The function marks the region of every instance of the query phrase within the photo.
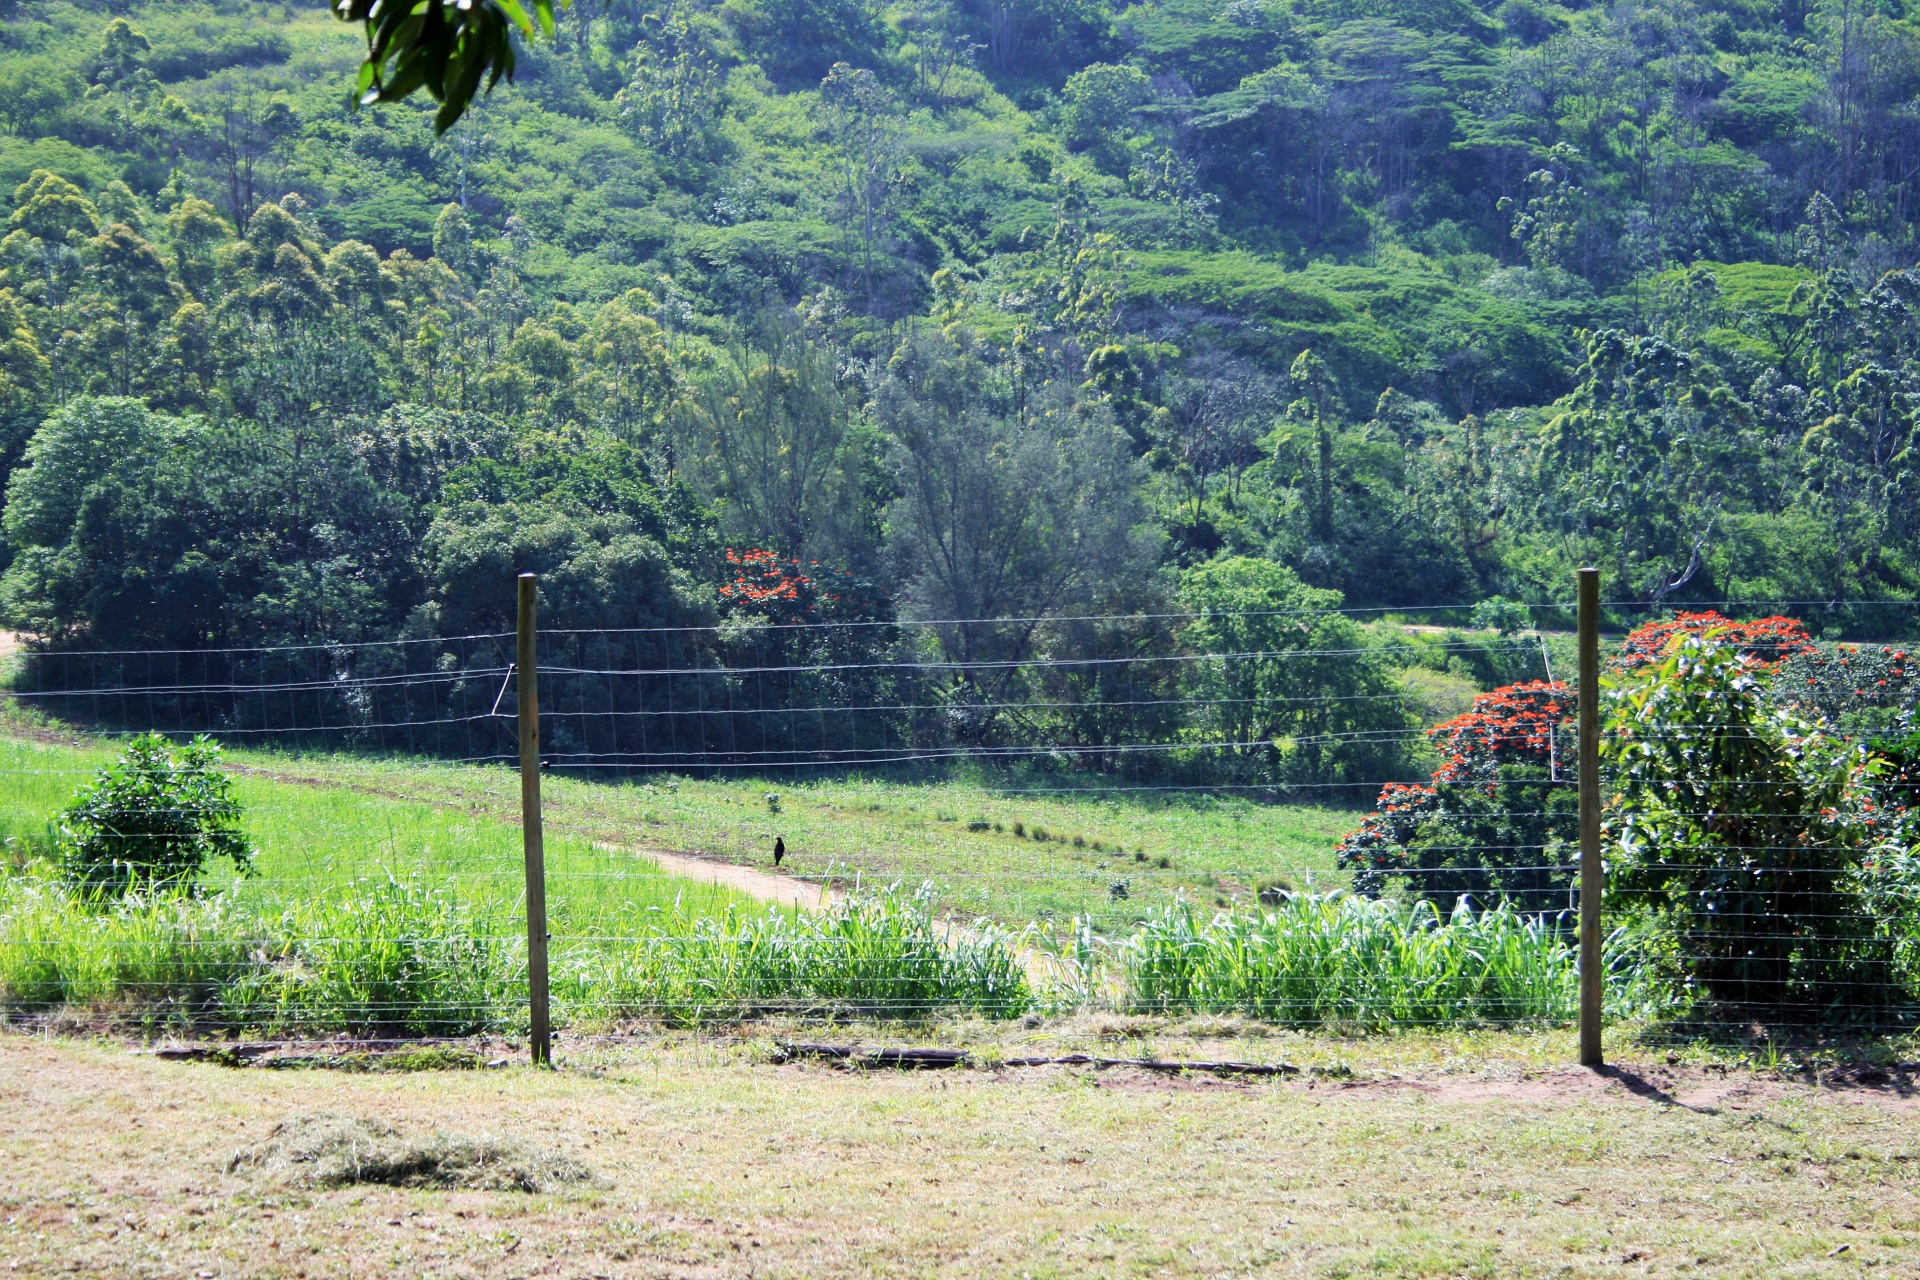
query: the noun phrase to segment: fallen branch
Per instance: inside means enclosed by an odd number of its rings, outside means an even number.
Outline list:
[[[297,1042],[236,1042],[162,1046],[148,1052],[162,1061],[209,1063],[230,1067],[381,1069],[394,1065],[404,1069],[461,1068],[480,1065],[480,1057],[473,1049],[457,1042],[415,1039],[338,1040]]]
[[[968,1050],[929,1048],[884,1048],[864,1049],[850,1045],[782,1043],[776,1052],[776,1060],[781,1062],[804,1058],[846,1062],[852,1065],[914,1069],[940,1069],[972,1065],[973,1059]]]
[[[803,1059],[827,1060],[854,1066],[914,1069],[941,1069],[967,1066],[986,1067],[1091,1066],[1097,1069],[1127,1067],[1169,1074],[1185,1072],[1248,1076],[1283,1077],[1300,1075],[1300,1068],[1287,1064],[1263,1064],[1233,1061],[1177,1061],[1096,1057],[1081,1053],[1052,1056],[1031,1056],[992,1060],[977,1059],[970,1050],[931,1048],[863,1048],[852,1045],[781,1043],[775,1061],[785,1062]]]

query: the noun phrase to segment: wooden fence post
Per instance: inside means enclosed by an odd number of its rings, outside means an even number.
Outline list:
[[[1599,772],[1599,670],[1598,641],[1599,613],[1599,569],[1585,566],[1578,570],[1578,739],[1580,931],[1579,972],[1580,1065],[1602,1067],[1603,966],[1601,920],[1603,885],[1600,834],[1601,790]]]
[[[540,753],[536,642],[537,576],[528,572],[518,576],[517,681],[523,839],[525,870],[529,992],[532,1061],[535,1066],[551,1067],[548,957],[540,778]]]

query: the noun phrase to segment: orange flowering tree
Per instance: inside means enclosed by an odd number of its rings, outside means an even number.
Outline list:
[[[1557,682],[1534,681],[1500,688],[1477,696],[1470,711],[1426,731],[1444,757],[1428,785],[1388,784],[1374,813],[1340,843],[1339,865],[1354,871],[1356,891],[1375,896],[1397,880],[1447,912],[1465,895],[1486,903],[1503,898],[1530,912],[1567,908],[1577,821],[1569,726],[1575,705],[1572,690]]]
[[[1841,644],[1797,655],[1783,665],[1776,684],[1782,695],[1801,711],[1845,732],[1899,735],[1920,699],[1920,661],[1904,646]]]
[[[719,602],[729,615],[759,618],[776,626],[796,626],[825,621],[876,621],[884,616],[886,600],[872,584],[850,573],[813,561],[805,563],[764,548],[726,549],[727,572],[718,588]]]
[[[1558,910],[1569,906],[1577,823],[1573,692],[1564,685],[1535,682],[1498,688],[1477,697],[1471,711],[1426,731],[1444,759],[1427,785],[1388,784],[1374,812],[1339,847],[1340,866],[1354,871],[1357,891],[1377,895],[1396,882],[1448,909],[1464,893],[1480,898],[1503,897],[1528,910]],[[1818,662],[1822,654],[1801,622],[1781,616],[1737,622],[1712,611],[1697,611],[1646,623],[1625,637],[1609,664],[1619,680],[1660,665],[1677,646],[1707,637],[1758,672],[1771,673],[1788,663]]]
[[[725,666],[728,739],[735,749],[775,762],[815,764],[866,757],[899,748],[906,727],[890,708],[919,700],[919,693],[900,684],[911,676],[882,661],[897,648],[898,636],[886,597],[872,584],[846,571],[761,548],[729,548],[725,554],[725,573],[716,590],[722,611],[735,625],[723,628],[718,638]]]

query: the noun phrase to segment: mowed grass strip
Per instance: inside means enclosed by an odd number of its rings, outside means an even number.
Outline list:
[[[1810,1088],[1735,1069],[1724,1083],[1695,1071],[1672,1103],[1654,1072],[1622,1080],[1535,1065],[1532,1040],[1471,1070],[1334,1082],[1234,1083],[1054,1069],[867,1074],[757,1063],[752,1049],[701,1040],[664,1040],[584,1059],[563,1046],[561,1070],[385,1075],[251,1071],[157,1062],[102,1044],[0,1038],[0,1150],[8,1170],[0,1259],[22,1274],[433,1275],[1053,1276],[1582,1277],[1647,1274],[1761,1278],[1906,1274],[1920,1244],[1920,1171],[1911,1103],[1879,1094]],[[592,1169],[595,1183],[539,1194],[355,1186],[307,1191],[227,1163],[286,1117],[317,1112],[369,1118],[421,1138],[438,1133],[520,1142]]]

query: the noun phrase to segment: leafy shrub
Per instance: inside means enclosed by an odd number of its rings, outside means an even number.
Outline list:
[[[1847,733],[1897,733],[1920,703],[1920,665],[1904,647],[1840,644],[1794,654],[1782,666],[1773,684],[1779,696],[1810,717]]]
[[[118,761],[101,769],[76,795],[61,817],[60,856],[69,881],[95,895],[119,895],[136,888],[162,891],[189,885],[211,857],[228,857],[244,873],[250,869],[252,854],[239,827],[241,808],[232,795],[230,778],[218,769],[219,747],[204,735],[178,748],[157,734],[132,739]]]
[[[1185,677],[1197,711],[1190,733],[1207,747],[1195,747],[1192,757],[1209,781],[1274,782],[1352,781],[1398,775],[1404,763],[1403,734],[1414,725],[1402,688],[1385,654],[1354,621],[1336,612],[1342,602],[1340,592],[1311,588],[1284,565],[1232,555],[1198,565],[1180,575],[1180,598],[1195,616],[1185,629],[1185,639],[1199,655],[1238,655],[1194,662]]]
[[[1502,635],[1510,635],[1532,626],[1531,608],[1524,603],[1495,596],[1477,603],[1471,611],[1470,624],[1477,629],[1498,631]]]
[[[1397,881],[1449,914],[1466,895],[1484,901],[1503,899],[1526,911],[1551,912],[1570,906],[1571,842],[1577,837],[1577,796],[1570,737],[1564,729],[1575,705],[1572,691],[1562,684],[1537,681],[1503,687],[1475,697],[1472,710],[1426,731],[1446,758],[1429,785],[1387,784],[1374,812],[1340,844],[1338,865],[1355,872],[1354,889],[1374,897]]]
[[[1863,873],[1871,851],[1884,845],[1885,825],[1875,803],[1875,779],[1887,766],[1863,747],[1824,730],[1769,697],[1770,664],[1745,651],[1738,631],[1677,635],[1660,659],[1613,684],[1602,746],[1617,791],[1605,826],[1610,850],[1609,906],[1647,913],[1679,937],[1674,957],[1683,978],[1724,1011],[1746,1020],[1867,1015],[1899,998],[1891,939],[1875,918]]]
[[[1920,729],[1908,724],[1903,735],[1875,739],[1868,744],[1879,763],[1874,781],[1878,794],[1877,806],[1885,811],[1884,818],[1900,828],[1920,815]]]

